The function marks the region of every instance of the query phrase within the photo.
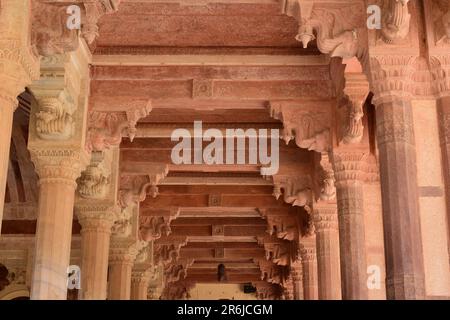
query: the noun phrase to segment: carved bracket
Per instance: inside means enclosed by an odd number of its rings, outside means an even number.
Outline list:
[[[284,128],[281,137],[287,144],[294,139],[298,147],[319,152],[327,151],[330,146],[330,126],[328,121],[329,117],[325,112],[311,112],[289,104],[285,104],[281,102],[272,102],[269,107],[271,117],[278,120],[282,121]]]
[[[174,214],[166,216],[139,216],[139,234],[141,239],[147,241],[151,241],[159,239],[162,235],[168,236],[171,232],[170,224],[172,220],[176,219],[179,213],[179,210],[173,210]]]
[[[67,12],[68,7],[75,1],[57,1],[37,0],[32,2],[32,43],[36,54],[44,56],[50,56],[67,52],[74,51],[78,48],[79,43],[77,30],[67,28],[67,22],[70,17]],[[98,35],[98,27],[97,25],[99,18],[106,14],[110,14],[117,11],[121,0],[83,0],[76,3],[80,6],[81,22],[81,35],[85,38],[88,43],[92,43]]]
[[[152,198],[156,198],[159,193],[157,185],[168,173],[168,166],[164,164],[155,164],[152,168],[153,172],[146,175],[125,175],[121,176],[119,195],[119,203],[122,208],[124,208],[134,203],[136,204],[145,200],[147,195],[148,190]]]
[[[136,133],[136,126],[139,119],[146,117],[152,110],[151,102],[147,101],[143,106],[141,102],[133,103],[132,107],[127,108],[127,112],[108,112],[92,111],[89,113],[88,126],[88,132],[86,145],[87,151],[101,151],[115,145],[119,145],[125,132],[125,130],[131,142],[134,138]]]
[[[108,170],[102,165],[103,158],[103,154],[99,152],[93,152],[91,156],[91,163],[87,166],[86,170],[82,172],[80,178],[77,179],[78,189],[77,188],[78,193],[82,198],[91,199],[102,199],[107,195],[109,183],[110,183],[109,174]]]

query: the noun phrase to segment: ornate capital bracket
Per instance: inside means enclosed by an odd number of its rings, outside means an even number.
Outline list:
[[[288,276],[288,268],[284,266],[277,265],[270,261],[264,260],[258,260],[257,263],[261,271],[261,275],[260,279],[269,283],[272,283],[282,285],[284,284]]]
[[[132,174],[128,175],[124,175],[121,177],[119,195],[119,201],[120,205],[124,208],[134,203],[136,204],[145,200],[147,196],[147,192],[149,191],[152,198],[156,198],[159,193],[157,185],[168,173],[168,166],[165,164],[154,164],[152,167],[152,172],[145,175],[138,175]]]
[[[330,201],[336,199],[336,193],[334,172],[329,157],[329,153],[323,153],[320,156],[320,160],[316,164],[316,182],[320,191],[318,197],[319,201]]]
[[[283,193],[283,200],[287,203],[291,204],[294,206],[303,206],[308,211],[311,205],[312,201],[312,197],[311,182],[309,177],[300,176],[274,175],[273,178],[274,188],[273,195],[277,200]]]
[[[364,131],[363,118],[364,114],[363,107],[369,93],[369,84],[364,74],[360,73],[345,73],[345,86],[344,93],[345,93],[340,102],[340,118],[342,119],[340,129],[342,142],[345,144],[353,144],[360,143],[362,140]]]
[[[178,259],[174,262],[168,264],[164,266],[164,276],[166,281],[166,285],[186,278],[188,269],[194,262],[194,259],[190,258],[186,258],[184,259]]]
[[[400,40],[405,39],[408,35],[410,27],[410,22],[411,16],[409,12],[408,5],[409,0],[384,0],[381,8],[381,12],[385,14],[382,15],[382,27],[381,32],[383,41],[390,44]]]
[[[115,145],[119,145],[125,133],[132,142],[136,133],[136,127],[138,120],[145,117],[152,111],[151,101],[134,101],[129,107],[125,108],[128,111],[120,112],[110,112],[92,111],[89,113],[88,126],[88,133],[86,145],[87,151],[101,151]]]
[[[298,238],[298,224],[297,217],[291,214],[281,213],[267,209],[258,209],[258,210],[263,218],[266,219],[268,227],[267,232],[271,236],[273,235],[280,239],[285,240],[292,241]]]
[[[173,263],[179,259],[180,253],[181,248],[186,245],[188,241],[186,237],[183,237],[175,239],[169,243],[163,242],[156,242],[154,245],[154,254],[155,264],[160,264],[165,265]]]
[[[270,114],[272,118],[282,121],[284,128],[280,138],[284,140],[287,144],[294,139],[298,147],[319,152],[327,151],[330,147],[330,131],[329,116],[324,112],[322,112],[303,110],[298,106],[293,105],[280,102],[271,102],[269,108]]]
[[[312,40],[316,40],[318,48],[322,53],[329,54],[334,57],[350,58],[354,56],[358,56],[362,57],[364,54],[364,46],[360,46],[363,30],[366,26],[366,20],[364,3],[362,2],[356,4],[351,2],[345,2],[337,6],[322,1],[310,0],[301,1],[299,0],[284,0],[282,3],[282,12],[295,18],[299,24],[299,30],[296,39],[302,43],[305,49]]]
[[[153,241],[158,239],[163,235],[167,236],[171,234],[171,230],[170,225],[171,221],[175,219],[179,214],[179,210],[173,209],[171,215],[157,216],[139,216],[139,234],[141,239],[145,241]]]
[[[86,170],[81,173],[81,177],[77,180],[78,188],[77,190],[79,195],[83,198],[88,199],[101,199],[106,197],[108,191],[108,187],[110,183],[110,173],[107,168],[106,169],[102,162],[104,161],[103,153],[99,152],[93,152],[91,155],[91,163],[87,166]]]
[[[277,265],[282,266],[289,266],[289,265],[293,259],[293,243],[289,241],[282,240],[272,237],[267,236],[263,238],[258,238],[258,242],[263,245],[266,255],[266,260],[272,262]]]

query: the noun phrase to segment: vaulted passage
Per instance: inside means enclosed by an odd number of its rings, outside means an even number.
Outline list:
[[[142,300],[153,299],[283,299],[287,300],[446,299],[450,297],[449,235],[450,163],[450,55],[449,6],[438,0],[424,1],[422,7],[411,1],[385,0],[368,15],[365,1],[299,0],[181,0],[177,1],[123,0],[76,1],[76,7],[66,10],[74,1],[1,0],[0,11],[0,299]],[[79,18],[82,24],[67,28]]]

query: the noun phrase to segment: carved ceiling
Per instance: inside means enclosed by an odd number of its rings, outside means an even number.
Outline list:
[[[296,18],[282,10],[282,1],[269,0],[221,1],[162,1],[142,0],[100,1],[103,6],[94,9],[89,1],[78,0],[89,23],[80,30],[93,54],[90,70],[90,91],[86,150],[97,153],[120,146],[118,205],[122,210],[133,204],[139,204],[139,240],[154,241],[155,259],[163,268],[164,275],[174,289],[166,289],[162,296],[183,297],[194,282],[217,282],[217,265],[225,264],[228,282],[244,283],[253,282],[261,298],[278,298],[287,287],[291,264],[299,258],[294,241],[313,233],[310,208],[315,197],[333,198],[334,182],[332,176],[321,171],[320,186],[316,187],[317,152],[326,154],[334,140],[334,124],[330,116],[337,98],[334,75],[342,76],[343,69],[333,74],[333,62],[317,50],[314,40],[306,50],[297,39],[299,24]],[[173,129],[182,128],[192,131],[194,121],[202,121],[203,129],[280,129],[280,171],[273,177],[261,176],[262,164],[204,165],[175,165],[171,159],[171,152],[176,142],[170,141]],[[14,123],[11,163],[3,234],[34,234],[36,222],[36,200],[37,180],[26,147],[28,117],[25,111],[32,98],[24,93]],[[47,33],[55,22],[42,19],[41,13],[51,10],[44,1],[38,1],[35,24],[42,25],[34,37],[38,51],[46,56],[71,48],[73,35],[59,33],[59,28]],[[88,182],[89,188],[79,188],[78,193],[84,200],[103,195],[109,178],[94,161],[77,182]],[[79,234],[80,224],[74,219],[73,234]],[[26,214],[20,212],[24,206],[30,206]],[[55,37],[68,42],[51,42]],[[358,121],[357,133],[364,129]],[[59,9],[67,2],[58,0]]]

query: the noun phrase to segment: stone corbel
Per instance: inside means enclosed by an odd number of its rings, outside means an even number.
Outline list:
[[[30,86],[30,89],[37,101],[38,108],[34,115],[35,133],[39,139],[44,140],[62,141],[68,140],[74,136],[75,132],[75,118],[74,114],[77,108],[76,99],[67,88],[67,81],[70,76],[68,55],[61,54],[41,59],[41,78]]]
[[[431,19],[433,20],[435,40],[435,44],[440,45],[450,45],[450,3],[446,0],[432,0],[426,2],[424,6],[430,6]]]
[[[344,91],[345,95],[341,100],[340,106],[344,109],[342,113],[343,125],[341,125],[341,132],[342,142],[345,144],[353,144],[361,142],[364,131],[363,118],[364,114],[363,107],[369,93],[369,84],[364,74],[360,73],[345,73],[345,87]]]
[[[80,197],[87,199],[101,199],[105,198],[108,192],[108,188],[110,183],[110,174],[103,164],[104,157],[102,152],[93,152],[91,155],[91,163],[87,166],[86,170],[82,172],[81,177],[77,180],[78,188],[77,190]]]
[[[153,241],[158,239],[163,235],[167,236],[171,234],[170,222],[175,219],[179,215],[179,210],[173,210],[173,214],[169,215],[159,216],[139,216],[139,235],[141,240],[148,241]]]
[[[383,41],[390,44],[400,40],[405,39],[408,35],[410,27],[410,22],[411,16],[409,12],[408,5],[409,0],[385,0],[381,9],[384,14],[382,16],[382,27],[381,32]]]
[[[80,9],[81,34],[89,44],[93,43],[98,35],[98,21],[103,15],[113,13],[117,11],[121,0],[96,0],[58,1],[36,0],[32,2],[32,43],[36,54],[44,56],[49,56],[77,50],[79,43],[79,30],[68,28],[67,23],[70,18],[67,10],[70,5],[78,5]]]
[[[286,267],[274,264],[273,262],[265,260],[260,260],[257,262],[261,272],[261,276],[260,279],[269,283],[279,284],[282,285],[285,283],[288,274],[287,270],[288,271]]]
[[[46,56],[52,56],[58,54],[62,54],[66,52],[74,51],[79,47],[78,30],[72,30],[67,27],[67,21],[69,17],[67,13],[67,7],[71,4],[67,3],[59,3],[40,0],[32,1],[32,20],[31,39],[34,50],[37,55]]]
[[[274,190],[273,194],[277,200],[283,193],[283,198],[285,202],[293,205],[294,206],[303,206],[307,212],[311,206],[312,200],[312,191],[310,186],[310,182],[307,178],[303,177],[288,176],[280,175],[273,176]]]
[[[93,43],[99,35],[98,28],[98,21],[103,15],[110,14],[114,13],[118,11],[121,0],[83,0],[84,10],[84,17],[82,17],[82,27],[81,34],[86,40],[89,44]]]
[[[155,264],[160,264],[165,265],[173,263],[179,259],[180,253],[181,248],[187,244],[187,238],[182,237],[168,243],[160,243],[156,242],[154,245],[154,258]]]
[[[322,53],[329,54],[334,57],[350,58],[354,56],[362,57],[364,53],[363,47],[360,45],[361,31],[365,26],[366,17],[365,15],[366,9],[362,4],[344,3],[339,9],[329,4],[322,4],[318,1],[312,0],[286,0],[282,2],[282,12],[293,17],[298,21],[299,29],[296,39],[302,43],[305,49],[311,41],[316,40],[317,46]]]
[[[92,111],[89,113],[88,126],[88,132],[86,145],[87,151],[101,151],[115,145],[119,145],[124,135],[127,135],[132,142],[136,133],[136,127],[138,120],[145,117],[152,111],[151,101],[139,101],[134,103],[128,108],[125,109],[128,111],[118,112],[110,112]]]
[[[266,260],[271,261],[275,264],[281,266],[288,266],[292,259],[292,243],[288,241],[281,240],[271,237],[266,237],[262,239],[258,239],[259,243],[263,245],[266,255]]]
[[[177,281],[185,279],[187,276],[187,272],[189,267],[194,263],[194,259],[190,258],[187,258],[183,259],[177,259],[174,263],[170,263],[165,266],[164,269],[164,275],[166,282],[166,284],[172,283]]]
[[[335,200],[336,196],[335,180],[334,173],[329,157],[328,153],[322,153],[318,162],[316,166],[316,171],[317,183],[320,191],[318,199],[321,201],[330,201]]]
[[[145,200],[149,191],[152,198],[156,198],[159,193],[157,185],[168,173],[168,166],[165,164],[156,164],[152,166],[152,172],[144,175],[123,175],[121,178],[119,194],[119,204],[124,208],[134,203],[137,204]]]
[[[292,241],[298,237],[298,225],[297,218],[293,215],[282,213],[284,214],[277,213],[272,211],[268,209],[258,209],[264,219],[266,219],[268,227],[267,231],[269,235],[273,235],[280,239],[285,240]]]
[[[323,112],[313,112],[303,110],[297,106],[281,103],[283,102],[271,102],[269,109],[272,118],[282,121],[284,127],[280,138],[284,140],[287,144],[294,139],[298,147],[319,152],[327,151],[330,147],[330,132],[329,123],[327,123],[328,116]]]

